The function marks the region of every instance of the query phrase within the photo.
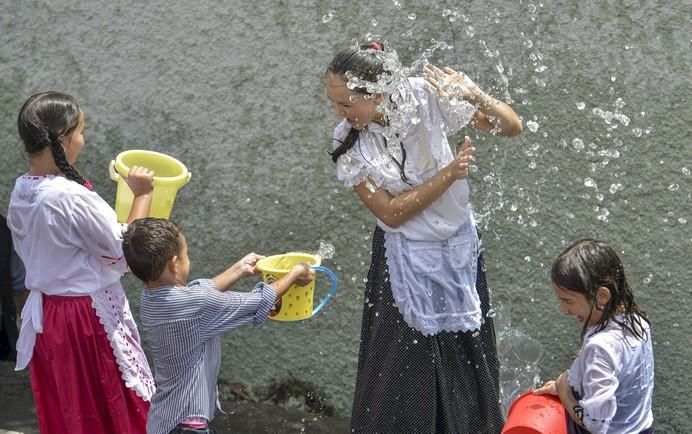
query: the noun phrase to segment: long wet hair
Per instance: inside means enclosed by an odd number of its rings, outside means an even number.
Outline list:
[[[379,42],[372,42],[370,43],[361,45],[357,48],[352,47],[344,49],[337,53],[327,67],[326,73],[329,73],[343,77],[348,82],[348,75],[367,82],[376,83],[381,75],[385,72],[383,58],[376,52],[384,50],[384,45]],[[336,163],[339,157],[344,154],[355,145],[359,135],[359,131],[352,127],[343,141],[337,139],[341,144],[330,154],[334,163]],[[357,87],[351,90],[364,95],[369,95],[368,89],[361,87]]]
[[[85,186],[86,181],[78,171],[67,161],[61,139],[68,136],[75,131],[79,124],[80,110],[78,103],[72,96],[63,93],[50,91],[34,94],[24,103],[20,110],[17,121],[19,134],[24,144],[25,152],[31,156],[40,152],[49,147],[56,165],[66,178]]]
[[[614,250],[605,243],[591,239],[583,239],[575,242],[562,252],[552,264],[551,275],[552,282],[557,286],[563,289],[583,294],[590,303],[592,308],[581,332],[582,343],[586,333],[593,309],[596,304],[596,295],[599,287],[605,287],[610,291],[611,297],[607,305],[602,308],[603,315],[594,333],[601,331],[612,321],[629,331],[640,340],[644,340],[647,336],[642,322],[650,323],[645,313],[639,309],[625,275],[623,264]],[[617,315],[624,315],[624,321],[618,320]]]

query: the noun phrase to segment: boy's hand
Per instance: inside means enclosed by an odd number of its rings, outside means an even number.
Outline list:
[[[314,280],[315,274],[315,270],[311,269],[309,263],[302,263],[293,267],[292,272],[298,273],[298,274],[295,280],[295,284],[299,286],[304,286],[308,284]]]
[[[127,177],[125,177],[125,181],[132,191],[134,197],[142,196],[153,192],[153,184],[154,172],[147,168],[139,166],[133,166],[129,171]]]
[[[241,277],[248,277],[257,274],[256,265],[257,262],[266,257],[253,252],[248,254],[237,262],[235,266],[240,274]]]

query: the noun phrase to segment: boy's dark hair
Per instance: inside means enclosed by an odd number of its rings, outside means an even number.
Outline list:
[[[625,275],[623,264],[614,250],[604,242],[591,239],[583,239],[575,242],[562,252],[552,264],[551,275],[552,282],[558,287],[583,294],[593,307],[596,303],[597,288],[604,287],[610,291],[611,297],[609,303],[603,307],[603,316],[595,332],[603,330],[610,320],[630,331],[633,335],[640,339],[645,339],[645,334],[642,321],[648,322],[646,314],[639,309]],[[582,341],[588,327],[590,316],[586,320],[581,335]],[[622,314],[626,317],[624,322],[617,319],[618,314]]]
[[[55,163],[65,177],[82,185],[86,182],[82,176],[67,160],[60,139],[71,134],[79,126],[80,110],[78,103],[72,96],[58,92],[49,91],[35,94],[28,98],[21,108],[17,121],[19,134],[24,144],[25,152],[32,156],[46,148],[50,148]]]
[[[144,218],[133,221],[123,235],[123,250],[126,261],[132,273],[146,284],[159,278],[163,272],[169,260],[180,253],[181,247],[181,236],[184,236],[183,227],[170,220],[155,218]]]

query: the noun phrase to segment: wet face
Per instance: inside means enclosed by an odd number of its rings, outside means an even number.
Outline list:
[[[602,312],[595,308],[597,307],[589,301],[584,294],[577,292],[568,290],[558,286],[552,282],[553,289],[559,301],[559,308],[562,313],[574,317],[580,324],[584,325],[587,318],[589,318],[588,326],[592,326],[599,323],[602,316]],[[592,317],[589,317],[590,312]]]
[[[374,96],[357,92],[348,88],[347,83],[343,77],[332,73],[327,73],[326,78],[326,88],[327,96],[331,103],[336,115],[347,120],[354,129],[361,130],[372,120],[380,118],[381,114],[377,111],[377,107],[381,101],[382,95],[378,94]]]
[[[84,128],[84,117],[83,112],[80,111],[78,125],[72,133],[63,137],[62,142],[67,162],[71,165],[74,165],[77,157],[85,145],[83,136]]]

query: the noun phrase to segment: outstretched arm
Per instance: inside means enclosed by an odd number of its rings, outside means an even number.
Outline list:
[[[212,279],[216,287],[220,291],[226,291],[242,278],[252,276],[257,274],[256,267],[256,262],[265,257],[254,253],[249,253],[231,266],[226,270]]]
[[[376,189],[369,179],[355,186],[355,190],[361,200],[373,213],[376,217],[390,227],[397,227],[417,215],[439,198],[453,183],[468,176],[469,164],[473,159],[475,148],[471,147],[470,139],[466,137],[462,149],[453,161],[438,172],[424,183],[409,191],[393,196],[384,189]]]
[[[476,106],[477,110],[471,125],[474,128],[500,136],[511,137],[520,134],[523,129],[521,121],[511,107],[505,103],[492,97],[482,90],[465,74],[448,67],[440,68],[433,66],[425,66],[424,75],[428,83],[435,88],[440,96],[453,97],[461,96],[466,101]]]

